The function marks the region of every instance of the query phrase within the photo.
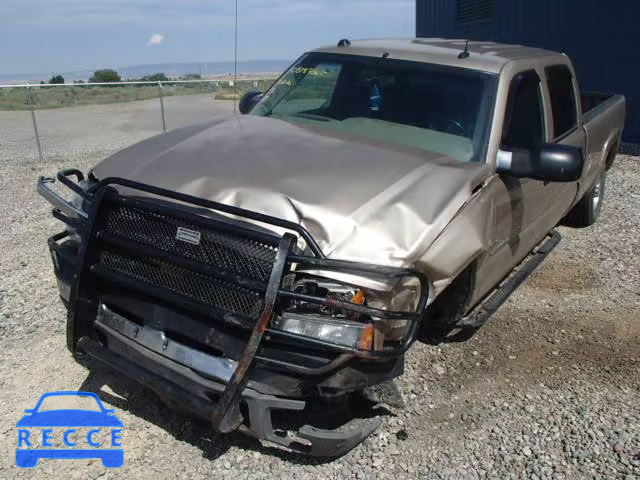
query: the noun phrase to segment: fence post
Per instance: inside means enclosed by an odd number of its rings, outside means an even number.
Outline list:
[[[159,96],[161,111],[162,123],[163,129],[163,133],[167,133],[166,123],[165,112],[163,96],[163,87],[162,82],[158,82],[159,90]]]
[[[32,95],[31,88],[30,86],[27,86],[28,98],[33,126],[38,152],[40,162],[44,162],[44,159],[41,144],[35,111],[35,108]]]

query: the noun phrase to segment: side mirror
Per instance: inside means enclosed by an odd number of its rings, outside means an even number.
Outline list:
[[[509,150],[499,150],[496,165],[496,171],[518,178],[528,178],[550,182],[569,182],[576,181],[581,177],[584,163],[584,159],[581,149],[572,146],[556,144],[543,144],[539,149],[530,151],[519,149]]]
[[[238,105],[238,109],[241,114],[246,114],[250,112],[257,103],[262,99],[263,93],[259,91],[254,90],[250,90],[242,96],[240,100]]]

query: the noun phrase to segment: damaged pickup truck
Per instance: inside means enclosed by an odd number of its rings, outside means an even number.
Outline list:
[[[417,338],[435,343],[463,338],[481,326],[559,241],[553,227],[561,223],[582,227],[592,224],[602,210],[606,173],[614,161],[624,123],[625,101],[620,95],[579,94],[573,68],[567,56],[534,48],[438,39],[340,41],[339,45],[305,53],[265,93],[249,92],[239,102],[240,115],[222,116],[143,141],[109,157],[86,174],[72,168],[39,180],[38,191],[54,205],[53,216],[65,223],[65,230],[48,240],[61,297],[68,310],[67,345],[76,358],[93,357],[152,389],[170,405],[209,419],[217,432],[241,431],[300,452],[322,456],[341,456],[378,427],[384,405],[396,407],[403,401],[392,380],[403,373],[405,353]]]

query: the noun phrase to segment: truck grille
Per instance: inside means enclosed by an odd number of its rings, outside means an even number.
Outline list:
[[[145,257],[136,257],[119,253],[111,249],[106,249],[101,252],[100,261],[101,265],[111,271],[123,274],[154,287],[160,287],[203,304],[227,311],[243,315],[254,319],[258,317],[263,307],[263,298],[259,293],[228,284],[211,277],[190,271],[160,259]]]
[[[153,246],[164,251],[208,264],[230,272],[236,272],[257,280],[268,282],[278,244],[269,245],[251,238],[244,237],[213,229],[164,214],[122,205],[115,205],[107,214],[104,231],[118,237]],[[176,231],[180,227],[201,233],[199,245],[195,245],[176,239]]]
[[[133,206],[122,200],[109,202],[103,211],[103,220],[98,230],[98,237],[120,241],[120,245],[111,244],[108,239],[97,256],[99,270],[115,273],[156,289],[160,288],[208,307],[256,320],[264,306],[264,289],[251,287],[263,285],[266,289],[277,251],[278,238],[214,220],[210,220],[155,205],[148,209],[144,206],[150,202],[138,202]],[[178,239],[178,229],[186,229],[192,233],[194,239]],[[206,268],[196,271],[188,267],[194,262]]]

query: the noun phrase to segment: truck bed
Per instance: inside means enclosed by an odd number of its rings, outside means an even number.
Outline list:
[[[623,95],[589,92],[582,92],[581,98],[583,113],[583,127],[586,134],[587,150],[589,157],[578,194],[579,199],[593,183],[604,162],[604,168],[609,169],[612,164],[619,146],[618,142],[625,124],[625,99]]]
[[[584,121],[586,123],[596,114],[600,107],[604,109],[607,102],[615,103],[613,98],[621,96],[615,94],[599,92],[582,92],[580,96]]]

